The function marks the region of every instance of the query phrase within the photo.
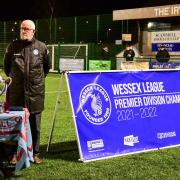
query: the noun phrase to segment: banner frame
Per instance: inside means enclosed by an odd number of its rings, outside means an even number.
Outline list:
[[[180,71],[180,69],[154,69],[138,70],[134,70],[130,69],[132,70],[116,70],[92,71],[70,71],[66,73],[65,72],[67,86],[69,95],[70,102],[72,111],[72,115],[75,128],[77,140],[78,148],[79,153],[80,157],[79,161],[85,162],[84,163],[98,160],[107,159],[111,158],[116,157],[124,156],[134,154],[145,152],[153,151],[161,149],[165,149],[169,148],[176,147],[180,146],[180,144],[172,145],[158,148],[146,149],[138,151],[126,153],[114,155],[102,157],[91,159],[85,160],[83,157],[82,148],[81,150],[80,140],[78,132],[78,129],[76,123],[76,118],[73,106],[73,102],[72,99],[70,86],[68,76],[68,74],[75,74],[79,73],[86,74],[93,73],[116,72],[128,72],[145,71],[155,72],[166,71]]]

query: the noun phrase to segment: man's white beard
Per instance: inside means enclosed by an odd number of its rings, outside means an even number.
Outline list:
[[[31,41],[33,37],[31,38],[27,36],[21,36],[21,40],[30,41]]]

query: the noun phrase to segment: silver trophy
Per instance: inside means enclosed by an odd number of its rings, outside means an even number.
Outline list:
[[[4,113],[5,111],[6,96],[7,90],[10,85],[12,81],[12,80],[9,76],[8,78],[4,80],[1,75],[0,77],[0,113]]]

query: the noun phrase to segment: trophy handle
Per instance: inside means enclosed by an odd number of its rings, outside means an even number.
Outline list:
[[[5,85],[6,83],[8,88],[12,82],[12,78],[10,77],[8,77],[5,81]]]
[[[6,93],[7,89],[10,85],[12,82],[12,78],[9,77],[5,80],[1,80],[2,83],[4,83],[2,90],[0,90],[0,96],[4,93]]]

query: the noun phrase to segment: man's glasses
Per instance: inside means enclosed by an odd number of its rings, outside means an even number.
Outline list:
[[[26,28],[27,27],[23,27],[22,26],[21,31],[32,31],[30,30],[36,31],[34,29]]]

